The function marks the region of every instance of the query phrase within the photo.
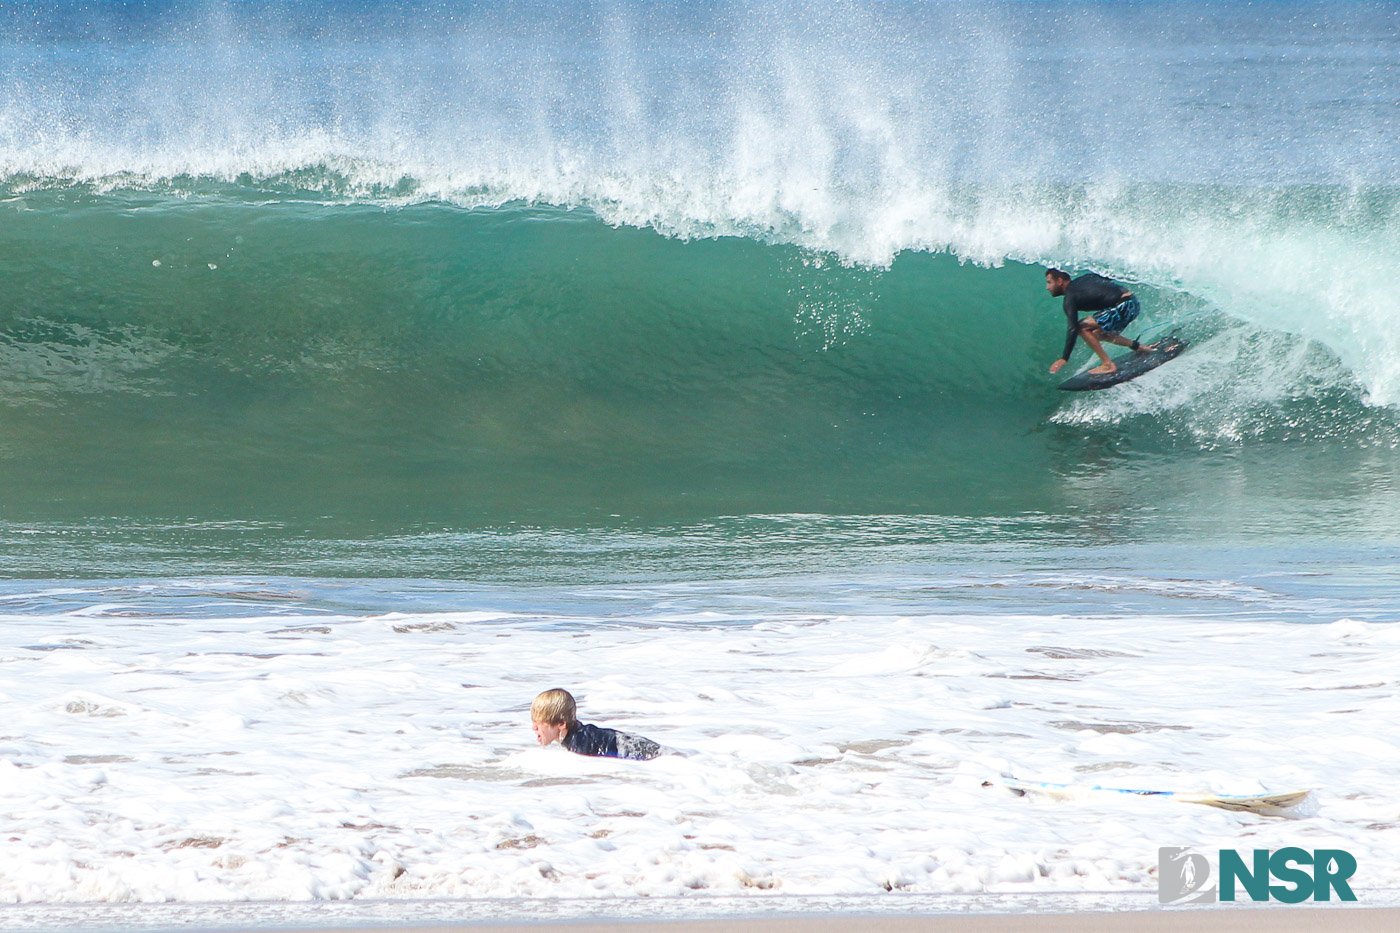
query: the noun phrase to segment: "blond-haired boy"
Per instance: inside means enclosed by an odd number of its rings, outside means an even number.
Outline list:
[[[662,751],[661,745],[648,739],[615,730],[578,722],[576,701],[568,691],[557,688],[539,693],[530,707],[534,732],[540,745],[545,746],[557,741],[567,750],[581,755],[647,760],[657,757]]]

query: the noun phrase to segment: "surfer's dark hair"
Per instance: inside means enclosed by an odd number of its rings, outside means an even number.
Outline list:
[[[1049,268],[1046,272],[1046,276],[1058,279],[1069,279],[1072,277],[1069,274],[1057,268]]]

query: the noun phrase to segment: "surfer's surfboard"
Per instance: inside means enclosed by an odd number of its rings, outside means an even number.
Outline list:
[[[1190,345],[1186,341],[1174,336],[1160,340],[1155,350],[1144,352],[1132,351],[1113,360],[1118,369],[1112,373],[1095,375],[1086,370],[1075,375],[1061,383],[1058,388],[1067,391],[1080,391],[1104,389],[1137,378],[1179,355]]]
[[[1257,795],[1235,795],[1124,788],[1027,781],[1007,777],[997,780],[984,782],[984,786],[1001,786],[1023,796],[1032,793],[1056,799],[1069,800],[1095,793],[1111,793],[1169,798],[1182,802],[1199,804],[1228,810],[1253,812],[1265,815],[1280,815],[1280,811],[1287,811],[1304,803],[1312,792],[1307,790]]]

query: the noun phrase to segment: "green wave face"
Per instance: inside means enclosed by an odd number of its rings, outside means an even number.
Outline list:
[[[1336,518],[1316,505],[1388,484],[1398,428],[1389,410],[1373,408],[1337,358],[1317,345],[1232,318],[1186,292],[1135,284],[1147,309],[1141,329],[1182,329],[1197,345],[1155,379],[1084,399],[1064,396],[1046,371],[1063,341],[1064,318],[1043,287],[1043,266],[1007,262],[993,269],[926,252],[903,252],[886,268],[846,265],[830,254],[736,236],[688,240],[605,223],[590,211],[516,205],[472,210],[432,203],[398,208],[205,195],[193,198],[55,189],[12,195],[0,236],[0,280],[8,284],[0,327],[0,520],[65,521],[88,517],[339,522],[358,534],[426,524],[678,522],[725,514],[814,513],[1095,516],[1158,507],[1177,515],[1257,516],[1261,502],[1296,501],[1313,523]]]

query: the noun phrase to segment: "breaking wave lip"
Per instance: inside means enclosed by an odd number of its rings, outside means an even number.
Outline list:
[[[973,265],[1052,264],[1181,292],[1255,327],[1328,347],[1373,405],[1400,404],[1400,324],[1389,310],[1400,281],[1400,171],[1383,114],[1391,96],[1381,63],[1394,25],[1383,6],[1300,4],[1267,13],[1219,3],[1155,9],[1150,17],[1091,3],[1026,14],[1019,5],[758,2],[687,7],[622,3],[490,7],[352,5],[327,24],[324,5],[243,4],[157,5],[157,14],[37,4],[0,95],[0,185],[11,208],[61,188],[99,193],[145,192],[158,200],[308,201],[402,207],[431,202],[490,209],[517,202],[586,210],[612,224],[650,228],[677,239],[741,236],[833,255],[842,263],[884,269],[905,251],[947,253]],[[1075,128],[1108,116],[1122,131],[1087,140]]]

